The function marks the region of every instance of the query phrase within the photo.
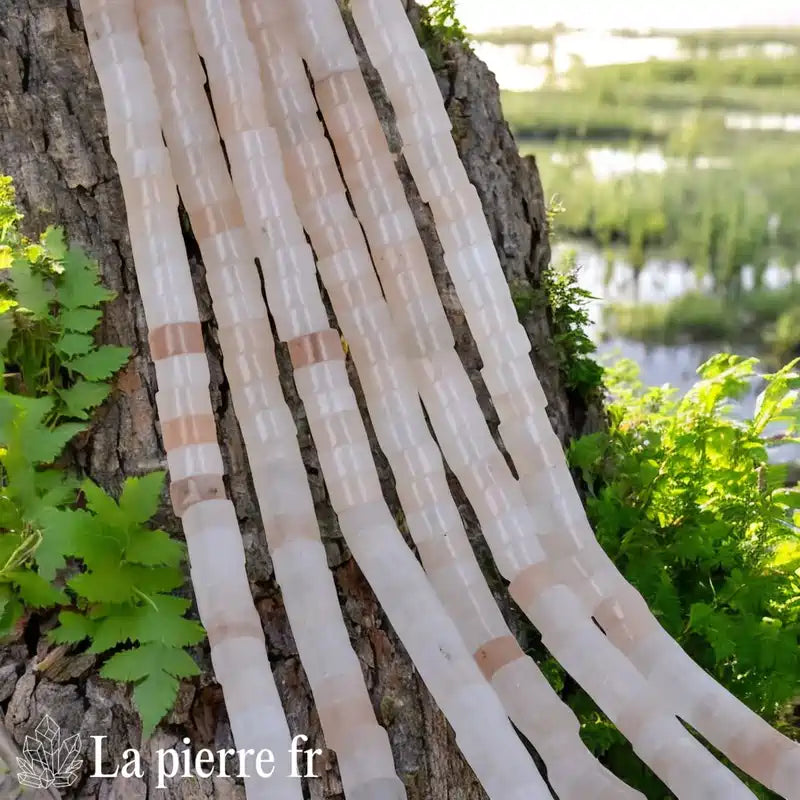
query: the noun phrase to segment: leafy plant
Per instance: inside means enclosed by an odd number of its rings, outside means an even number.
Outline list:
[[[431,0],[427,7],[427,20],[426,25],[441,41],[466,43],[468,39],[466,29],[457,17],[455,0]]]
[[[606,382],[613,398],[609,408],[610,430],[576,440],[569,453],[572,465],[581,471],[588,490],[587,510],[601,544],[628,579],[639,589],[664,627],[699,664],[760,715],[796,736],[790,717],[800,684],[800,489],[785,486],[786,468],[769,461],[769,449],[783,443],[800,441],[800,381],[795,362],[772,374],[757,375],[756,361],[720,353],[700,367],[698,383],[681,398],[670,387],[643,389],[634,364],[625,361],[606,373]],[[569,701],[581,718],[586,741],[622,777],[652,797],[668,796],[666,790],[643,768],[619,734],[581,691],[570,690]],[[731,411],[756,379],[765,384],[753,413],[742,420]]]
[[[115,295],[100,284],[99,267],[80,248],[67,246],[62,229],[51,227],[42,235],[38,244],[27,241],[18,230],[19,216],[13,205],[13,188],[7,178],[0,181],[0,276],[5,278],[0,284],[0,348],[10,373],[6,374],[7,386],[17,393],[36,397],[48,394],[53,400],[48,423],[64,418],[88,420],[90,410],[103,402],[111,389],[107,380],[129,359],[129,348],[96,344],[93,335],[102,315],[101,306]]]
[[[81,485],[87,509],[55,509],[46,515],[47,526],[37,556],[40,575],[53,579],[67,557],[80,560],[84,568],[67,581],[67,590],[74,600],[71,608],[60,611],[59,624],[50,634],[53,642],[77,644],[89,638],[89,652],[101,654],[126,646],[108,659],[100,672],[104,677],[134,684],[133,697],[143,722],[144,736],[148,736],[174,703],[181,678],[197,675],[200,670],[183,648],[200,643],[205,633],[197,622],[184,618],[191,601],[168,594],[184,585],[182,566],[186,548],[162,530],[153,530],[146,524],[159,508],[165,475],[159,471],[142,477],[126,479],[118,502],[89,480]]]
[[[598,390],[602,381],[603,369],[592,357],[597,347],[585,331],[590,321],[586,305],[593,299],[590,292],[580,287],[577,276],[576,252],[571,250],[566,252],[556,269],[548,269],[544,278],[552,321],[553,343],[557,351],[559,363],[566,387],[577,392],[583,397],[587,397]]]
[[[105,400],[111,389],[110,377],[129,359],[129,348],[96,345],[93,334],[102,317],[102,305],[114,296],[100,284],[98,266],[81,250],[67,245],[62,229],[49,228],[36,245],[20,234],[11,180],[0,177],[0,363],[6,380],[0,388],[0,637],[10,634],[31,611],[59,608],[58,626],[49,633],[53,643],[86,644],[90,652],[109,656],[100,672],[104,677],[134,684],[133,699],[142,719],[144,736],[148,736],[174,703],[181,679],[199,673],[186,648],[203,640],[202,626],[185,617],[190,601],[171,594],[184,585],[185,546],[147,523],[159,509],[165,478],[163,471],[125,480],[118,502],[90,480],[80,481],[59,461],[66,446],[87,428],[91,412]]]

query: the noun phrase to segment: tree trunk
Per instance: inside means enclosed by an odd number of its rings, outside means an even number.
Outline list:
[[[166,466],[154,412],[155,376],[149,359],[146,328],[130,249],[120,186],[109,150],[101,93],[90,60],[77,0],[0,0],[0,172],[14,177],[26,232],[33,236],[52,223],[64,226],[70,239],[99,260],[105,283],[119,294],[106,312],[101,332],[104,341],[132,346],[133,359],[117,380],[114,393],[73,455],[77,467],[107,488],[117,489],[124,478]],[[376,710],[391,739],[399,774],[407,784],[409,800],[470,800],[485,797],[454,745],[452,734],[425,689],[344,544],[325,493],[316,457],[281,346],[278,350],[287,395],[294,410],[321,527],[352,642],[362,662]],[[433,43],[439,75],[463,161],[481,196],[507,276],[537,289],[550,256],[542,192],[534,160],[521,158],[500,112],[498,87],[483,63],[459,44]],[[19,639],[0,648],[0,700],[9,732],[18,746],[47,712],[69,733],[80,733],[86,745],[92,736],[106,736],[106,768],[120,760],[126,747],[140,747],[141,733],[125,687],[98,678],[95,659],[84,653],[52,648],[43,636],[53,620],[33,617]],[[253,593],[262,617],[277,683],[293,733],[306,733],[314,746],[322,746],[319,722],[273,578],[240,434],[224,379],[210,303],[196,244],[187,230],[187,241],[211,364],[212,388],[231,493],[242,526]],[[213,681],[207,649],[197,648],[204,676],[183,686],[176,709],[142,750],[145,757],[155,748],[177,745],[187,735],[196,747],[228,748],[232,742],[219,687]],[[62,793],[63,797],[139,800],[146,798],[243,798],[242,787],[227,779],[172,781],[166,791],[156,790],[152,771],[144,779],[92,778],[87,763],[78,787]],[[534,347],[534,360],[550,402],[551,420],[563,440],[598,415],[564,390],[550,337],[550,320],[542,300],[525,319]],[[479,359],[443,264],[430,214],[406,180],[462,357],[473,376],[482,406],[494,426],[497,422],[478,375]],[[306,782],[310,798],[342,797],[334,757],[326,750],[320,778]],[[394,149],[400,144],[376,74],[367,67],[368,78]],[[500,586],[470,510],[465,507],[466,521],[491,581]],[[398,508],[385,458],[375,450],[387,498]],[[162,524],[172,531],[180,530],[165,501]],[[411,0],[410,15],[418,25],[420,13]],[[532,635],[512,619],[523,640]]]

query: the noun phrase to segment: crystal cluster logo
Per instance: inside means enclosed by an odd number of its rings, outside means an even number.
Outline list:
[[[81,748],[80,736],[76,734],[62,740],[60,726],[47,714],[36,727],[34,736],[26,736],[23,748],[23,757],[18,757],[17,761],[20,771],[16,776],[21,785],[34,789],[65,788],[76,782],[83,762],[79,755]]]

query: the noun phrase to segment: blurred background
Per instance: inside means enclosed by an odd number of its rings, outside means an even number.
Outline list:
[[[503,91],[504,111],[522,151],[536,157],[553,218],[555,265],[577,268],[577,282],[590,293],[590,332],[601,354],[630,357],[640,365],[643,381],[650,386],[668,382],[683,389],[694,383],[696,367],[719,350],[758,356],[773,366],[800,354],[800,7],[796,0],[768,0],[746,4],[715,0],[627,1],[562,0],[555,4],[525,3],[520,0],[455,0],[455,12],[478,54],[494,72]]]

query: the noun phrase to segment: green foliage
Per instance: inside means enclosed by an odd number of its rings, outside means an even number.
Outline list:
[[[552,342],[565,386],[586,400],[596,393],[601,384],[603,369],[592,357],[597,348],[585,331],[590,319],[586,307],[592,295],[578,285],[575,251],[565,251],[559,263],[548,268],[542,275],[543,292],[538,293],[527,284],[510,284],[511,296],[521,320],[538,308],[546,306],[551,314]],[[548,212],[549,218],[559,213],[558,207],[552,207]]]
[[[800,442],[800,378],[794,362],[776,373],[757,376],[755,360],[720,354],[699,368],[699,382],[681,398],[669,386],[644,390],[630,361],[607,372],[607,384],[614,400],[609,407],[610,430],[576,440],[569,453],[572,465],[580,470],[588,489],[587,510],[602,546],[646,600],[662,624],[692,658],[761,716],[795,734],[788,718],[800,684],[800,487],[786,488],[786,468],[769,462],[769,448],[786,441]],[[572,691],[568,699],[581,717],[584,738],[622,778],[642,789],[648,797],[662,797],[665,792],[641,766],[619,734],[580,691]],[[730,408],[754,380],[763,380],[764,388],[751,417],[741,420],[730,414]]]
[[[426,52],[434,70],[442,69],[446,61],[446,51],[449,44],[457,43],[463,46],[468,46],[468,39],[466,30],[456,16],[456,5],[455,0],[432,0],[427,6],[420,6],[420,44]]]
[[[456,12],[456,0],[432,0],[427,7],[427,14],[426,25],[441,41],[467,43],[467,31],[458,19]]]
[[[97,264],[66,243],[62,230],[50,227],[35,245],[20,234],[11,181],[0,177],[0,271],[0,362],[6,378],[0,389],[0,636],[8,636],[30,611],[59,609],[58,624],[49,634],[54,643],[86,644],[90,652],[109,655],[100,673],[105,677],[134,684],[133,695],[147,737],[175,702],[180,679],[199,673],[186,648],[202,641],[204,634],[199,624],[185,617],[190,601],[170,594],[184,585],[185,547],[148,523],[160,507],[165,477],[163,471],[126,480],[117,501],[88,479],[82,483],[59,462],[65,447],[88,427],[91,412],[105,400],[111,389],[110,378],[130,357],[128,348],[96,345],[93,334],[102,317],[102,305],[114,295],[100,284]]]
[[[0,185],[0,270],[4,279],[0,283],[0,343],[6,367],[6,386],[16,393],[35,397],[48,396],[53,402],[46,421],[50,423],[63,419],[88,420],[90,411],[105,400],[110,387],[106,382],[129,358],[129,348],[96,344],[92,335],[101,318],[101,305],[115,296],[100,284],[98,265],[79,248],[67,246],[62,229],[50,227],[36,245],[22,237],[17,225],[19,218],[13,204],[13,188],[6,178]]]
[[[90,653],[114,652],[100,671],[105,678],[134,683],[134,699],[143,722],[143,734],[148,737],[175,701],[179,679],[198,674],[198,669],[184,648],[199,643],[205,636],[199,624],[184,617],[190,601],[168,594],[184,585],[182,566],[184,547],[162,530],[153,530],[145,524],[159,507],[165,474],[160,472],[126,480],[118,502],[89,480],[82,485],[87,510],[51,508],[37,560],[44,559],[38,570],[51,576],[68,558],[80,560],[84,568],[66,582],[74,603],[59,614],[59,625],[50,633],[53,642],[78,644],[88,638]]]
[[[608,333],[647,343],[674,344],[687,339],[696,342],[722,342],[729,341],[761,343],[766,341],[773,353],[775,360],[782,363],[800,351],[800,284],[791,284],[781,289],[755,289],[741,294],[733,304],[729,298],[701,292],[689,292],[666,303],[612,304],[605,308],[604,327]]]

